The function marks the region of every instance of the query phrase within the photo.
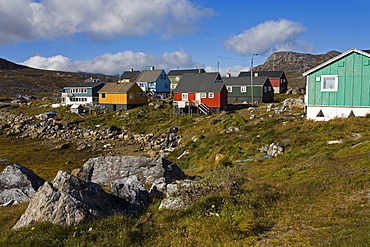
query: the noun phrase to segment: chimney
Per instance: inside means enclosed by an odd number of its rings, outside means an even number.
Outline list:
[[[254,75],[254,77],[258,77],[259,76],[258,72],[255,72]]]
[[[132,68],[131,67],[130,72],[133,72],[135,70]]]
[[[150,66],[150,70],[154,70],[154,66]]]
[[[231,73],[228,72],[226,75],[226,77],[231,77]]]

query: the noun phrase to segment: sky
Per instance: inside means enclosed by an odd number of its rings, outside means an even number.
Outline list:
[[[16,63],[36,68],[62,71],[99,73],[111,75],[118,75],[132,68],[136,70],[144,70],[154,65],[155,69],[164,69],[167,73],[174,69],[188,69],[203,68],[208,72],[218,71],[223,75],[230,72],[232,76],[237,76],[239,72],[249,70],[253,58],[253,66],[263,64],[272,53],[279,51],[290,51],[303,53],[322,54],[332,50],[344,52],[352,48],[363,49],[370,49],[370,39],[369,24],[370,0],[299,0],[239,0],[233,1],[207,0],[39,0],[0,0],[0,58]]]

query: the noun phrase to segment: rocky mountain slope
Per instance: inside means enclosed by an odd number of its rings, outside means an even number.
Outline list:
[[[287,77],[289,83],[289,87],[304,87],[304,79],[302,73],[330,59],[342,53],[335,51],[330,51],[325,54],[315,55],[305,53],[289,52],[275,52],[267,59],[263,65],[256,66],[253,70],[262,70],[274,71],[283,70]]]
[[[117,77],[98,74],[66,72],[36,69],[21,65],[16,64],[0,58],[0,97],[7,97],[14,98],[16,94],[27,95],[32,95],[41,97],[46,96],[60,96],[60,93],[63,87],[75,82],[79,82],[91,77],[99,78],[103,81],[115,81]]]

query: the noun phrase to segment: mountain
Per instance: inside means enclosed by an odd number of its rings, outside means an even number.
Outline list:
[[[19,70],[28,68],[28,67],[21,65],[16,64],[12,62],[8,61],[4,59],[0,58],[0,70]]]
[[[271,71],[276,71],[283,70],[287,77],[289,83],[289,87],[304,87],[304,78],[302,75],[302,73],[342,53],[333,50],[326,53],[327,54],[314,55],[306,53],[288,52],[275,52],[267,59],[263,65],[256,66],[254,69],[256,72],[257,70],[264,71],[264,70]]]
[[[63,87],[71,84],[75,82],[81,82],[90,77],[99,78],[103,81],[112,82],[118,80],[118,77],[107,75],[88,73],[81,73],[56,71],[36,69],[14,63],[0,58],[0,97],[8,97],[13,98],[16,94],[27,95],[33,95],[38,97],[53,96],[60,96]]]

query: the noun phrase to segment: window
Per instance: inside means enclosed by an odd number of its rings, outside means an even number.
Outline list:
[[[144,99],[144,94],[142,93],[140,93],[140,99]]]
[[[209,93],[208,96],[209,94],[209,98],[214,98],[214,93]]]
[[[175,89],[177,85],[178,84],[175,84],[171,83],[171,89]]]
[[[169,84],[167,83],[165,83],[165,88],[169,88]]]
[[[325,75],[321,76],[321,91],[326,92],[336,92],[338,89],[338,76],[336,75]]]
[[[232,92],[232,86],[227,86],[227,90],[228,92]]]
[[[188,99],[188,94],[186,93],[182,93],[182,99],[183,101],[187,101]]]
[[[242,93],[245,93],[247,91],[246,86],[241,86],[241,89],[240,89]]]
[[[101,96],[102,99],[105,99],[106,97],[105,93],[102,93]]]
[[[129,93],[129,99],[134,99],[134,93]]]
[[[267,86],[264,86],[264,91],[266,94],[267,90]]]
[[[270,86],[268,86],[268,90],[269,92],[272,91],[272,87]]]
[[[206,93],[201,93],[201,98],[206,98]]]
[[[176,81],[180,81],[180,77],[178,76],[176,76]]]

